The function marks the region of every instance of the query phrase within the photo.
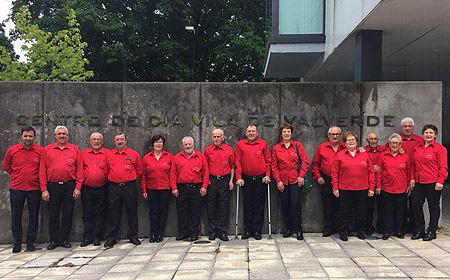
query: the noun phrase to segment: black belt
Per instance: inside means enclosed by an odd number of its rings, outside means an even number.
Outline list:
[[[228,174],[221,176],[209,175],[210,179],[213,178],[219,180],[224,179],[222,178],[230,177],[230,174]]]
[[[120,186],[118,187],[123,187],[134,183],[137,181],[135,180],[131,180],[133,181],[122,182],[120,183],[112,182],[110,183]]]
[[[198,186],[202,184],[203,183],[178,183],[178,185],[183,186],[189,187],[193,188]]]
[[[76,180],[70,180],[68,181],[64,181],[66,182],[62,181],[54,182],[49,181],[48,183],[60,185],[62,185],[74,182]]]
[[[244,174],[243,175],[243,176],[248,177],[255,181],[259,179],[261,179],[265,177],[265,174],[255,176],[251,176]]]

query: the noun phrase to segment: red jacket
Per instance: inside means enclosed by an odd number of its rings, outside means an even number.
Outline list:
[[[235,158],[233,148],[223,143],[218,147],[214,144],[209,146],[205,149],[204,154],[208,163],[209,171],[210,175],[217,176],[222,176],[227,175],[231,173],[231,169],[235,168]]]
[[[375,182],[374,169],[371,160],[366,152],[362,153],[357,149],[354,158],[347,149],[340,151],[336,156],[336,158],[333,164],[331,176],[332,178],[332,186],[334,191],[339,189],[346,190],[364,190],[368,188],[373,191],[375,186]]]
[[[141,179],[141,187],[143,193],[147,193],[147,189],[159,190],[170,189],[170,172],[174,156],[166,151],[163,150],[160,156],[159,160],[157,160],[154,154],[154,150],[145,155],[143,159],[143,173]]]
[[[202,183],[202,188],[207,188],[209,183],[209,171],[207,162],[205,157],[202,153],[195,150],[195,152],[189,159],[184,151],[179,152],[174,158],[170,174],[170,184],[172,190],[177,190],[177,183]]]
[[[291,140],[290,143],[289,148],[286,147],[282,141],[274,146],[272,150],[272,174],[276,182],[282,181],[284,185],[292,184],[296,182],[297,178],[300,177],[304,178],[308,169],[309,165],[309,161],[305,150],[301,142],[295,142]],[[301,169],[299,173],[297,166],[298,161],[298,157],[296,152],[295,145],[297,145],[300,157],[301,163]]]
[[[117,148],[113,149],[107,154],[106,163],[106,167],[105,171],[110,182],[118,183],[122,183],[132,181],[137,179],[141,177],[143,170],[142,163],[139,154],[135,151],[128,147],[126,147],[123,152],[119,152]]]
[[[236,179],[242,179],[242,174],[250,176],[256,176],[264,174],[266,176],[270,176],[270,171],[271,157],[269,149],[266,141],[257,138],[252,144],[248,142],[248,139],[244,139],[239,141],[236,145]]]
[[[331,177],[331,171],[333,164],[335,158],[338,152],[342,150],[346,149],[344,143],[340,142],[336,152],[333,149],[330,142],[326,140],[326,142],[320,144],[317,149],[314,157],[312,163],[312,168],[311,168],[313,175],[313,179],[316,180],[321,177],[322,177],[321,173],[327,176]]]
[[[396,194],[401,193],[405,193],[411,179],[411,165],[409,157],[406,152],[402,153],[398,152],[395,158],[389,149],[381,154],[377,163],[381,170],[380,172],[376,173],[377,188],[381,188],[383,191]]]
[[[423,143],[415,147],[414,158],[412,170],[416,182],[425,184],[429,183],[433,183],[437,182],[443,184],[446,179],[448,175],[447,150],[445,147],[435,141],[433,141],[426,149]]]
[[[90,187],[101,187],[105,185],[108,181],[107,177],[105,173],[106,163],[106,157],[109,150],[103,147],[96,153],[90,148],[85,149],[81,152],[83,161],[83,168],[84,180],[83,184]]]

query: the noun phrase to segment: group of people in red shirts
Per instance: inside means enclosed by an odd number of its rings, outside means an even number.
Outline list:
[[[56,141],[44,148],[34,144],[35,131],[30,125],[21,129],[21,143],[8,148],[1,168],[11,174],[10,193],[14,254],[22,250],[22,226],[21,221],[25,199],[28,204],[29,220],[26,238],[27,251],[33,251],[38,227],[38,218],[41,198],[48,202],[50,242],[46,249],[52,250],[59,246],[70,249],[69,235],[72,225],[74,201],[81,196],[84,228],[82,247],[92,244],[98,247],[106,222],[106,240],[103,247],[112,248],[119,237],[123,204],[125,206],[128,223],[127,237],[132,244],[139,246],[137,208],[137,183],[139,178],[143,196],[149,203],[150,234],[149,242],[162,242],[167,220],[170,196],[176,197],[178,228],[177,240],[198,241],[203,196],[207,200],[209,239],[228,241],[227,231],[229,223],[230,195],[235,185],[243,188],[244,202],[244,231],[241,238],[260,240],[264,219],[264,212],[267,196],[266,187],[271,181],[271,173],[280,194],[282,213],[285,227],[283,238],[296,234],[297,240],[303,240],[301,198],[306,175],[310,166],[306,152],[301,142],[292,140],[294,128],[290,123],[283,123],[280,128],[281,142],[275,145],[271,153],[266,142],[258,137],[258,128],[251,124],[246,127],[246,138],[237,142],[235,150],[224,143],[224,132],[220,129],[214,129],[211,134],[212,144],[202,153],[195,149],[194,139],[188,135],[182,139],[183,150],[174,156],[164,149],[165,136],[155,134],[151,139],[151,151],[141,159],[138,153],[128,147],[126,135],[120,131],[114,138],[115,148],[111,150],[103,148],[103,135],[95,131],[90,137],[90,147],[82,151],[75,145],[68,143],[69,132],[65,126],[57,126],[54,134]],[[372,132],[367,135],[368,146],[358,148],[358,135],[350,130],[344,133],[342,143],[340,127],[331,127],[328,132],[329,140],[319,145],[311,165],[314,180],[320,185],[323,203],[323,236],[327,237],[338,231],[341,240],[346,241],[353,230],[361,240],[373,233],[374,197],[377,197],[378,215],[377,230],[383,233],[382,239],[387,239],[393,234],[399,238],[404,238],[409,208],[409,219],[414,225],[412,239],[431,240],[435,238],[440,212],[439,202],[442,188],[448,172],[446,149],[435,141],[438,131],[435,125],[426,125],[423,129],[423,138],[413,134],[414,122],[410,117],[401,121],[402,134],[392,134],[385,146],[378,145],[378,136]],[[422,208],[426,197],[430,211],[430,223],[426,232]],[[356,221],[354,230],[350,226],[352,218]],[[407,196],[411,204],[407,208]]]

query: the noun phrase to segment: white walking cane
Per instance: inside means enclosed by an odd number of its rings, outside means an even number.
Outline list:
[[[270,196],[270,191],[269,184],[267,184],[268,203],[268,226],[269,234],[268,239],[272,239],[271,232],[271,217]],[[262,182],[265,183],[265,178],[263,178]]]
[[[238,236],[238,224],[239,218],[238,220],[239,214],[239,195],[240,189],[239,185],[236,189],[237,193],[236,200],[236,212],[235,217],[235,238],[233,239],[239,239]],[[243,180],[241,183],[241,186],[245,185],[244,184]]]

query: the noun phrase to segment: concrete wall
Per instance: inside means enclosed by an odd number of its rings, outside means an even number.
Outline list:
[[[118,131],[125,131],[129,136],[128,146],[139,152],[142,157],[149,149],[149,139],[156,133],[165,135],[167,140],[165,149],[174,154],[180,151],[182,136],[193,135],[198,150],[203,151],[206,146],[211,144],[210,133],[217,126],[224,130],[227,144],[234,146],[236,142],[244,137],[244,129],[249,120],[258,124],[261,138],[265,139],[271,147],[280,141],[278,126],[287,119],[294,124],[295,129],[293,138],[302,142],[311,161],[318,144],[326,140],[328,126],[338,124],[345,130],[354,130],[364,139],[368,130],[380,133],[380,141],[383,145],[391,133],[399,131],[399,121],[405,116],[412,116],[416,121],[417,133],[425,123],[434,123],[441,129],[441,113],[442,85],[437,82],[387,83],[98,83],[0,82],[0,133],[2,141],[0,145],[0,156],[2,160],[8,147],[18,142],[20,130],[24,123],[33,125],[37,131],[36,143],[43,146],[54,142],[53,131],[57,123],[67,125],[70,134],[69,141],[84,149],[89,146],[88,136],[98,130],[104,134],[106,148],[113,148],[113,135]],[[303,196],[303,225],[305,231],[322,231],[322,204],[320,196],[320,187],[316,186],[313,190]],[[0,243],[11,242],[9,192],[9,175],[2,171],[0,177]],[[272,232],[280,232],[282,228],[279,200],[275,185],[271,185]],[[138,204],[139,218],[139,237],[149,236],[148,204],[141,196]],[[70,240],[81,240],[83,231],[81,201],[75,203],[74,221]],[[38,241],[48,241],[48,223],[47,204],[42,203]],[[177,231],[175,201],[172,197],[166,234],[173,236]],[[232,192],[229,234],[235,232],[236,188]],[[204,204],[202,222],[202,233],[207,232],[206,209]],[[239,232],[243,230],[242,194],[241,190]],[[122,235],[126,232],[126,216],[122,221]],[[367,126],[368,116],[372,124],[381,121],[375,125]],[[24,222],[28,219],[25,211]],[[268,227],[266,218],[265,232]]]

